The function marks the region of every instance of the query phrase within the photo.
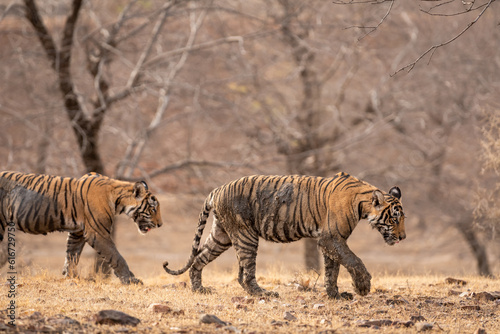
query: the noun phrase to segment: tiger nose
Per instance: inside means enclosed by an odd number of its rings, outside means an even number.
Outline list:
[[[157,226],[158,228],[162,226],[163,224],[162,220],[161,222],[160,220],[157,224]]]
[[[405,239],[406,238],[406,234],[404,232],[399,235],[399,239],[400,241]]]

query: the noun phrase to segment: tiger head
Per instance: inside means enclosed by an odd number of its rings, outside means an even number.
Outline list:
[[[137,225],[140,233],[144,234],[148,232],[153,228],[162,226],[163,222],[162,221],[159,202],[155,196],[151,194],[146,183],[142,181],[140,182],[136,182],[133,188],[133,197],[136,203],[130,210],[126,210],[127,215],[132,218]]]
[[[400,201],[401,197],[401,190],[395,186],[390,189],[388,194],[384,194],[382,191],[378,190],[373,191],[371,200],[372,206],[367,218],[372,227],[378,230],[382,235],[386,243],[390,245],[393,245],[406,238],[405,227],[404,221],[405,217],[402,205]]]

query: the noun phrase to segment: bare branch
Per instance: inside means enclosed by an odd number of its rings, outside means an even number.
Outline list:
[[[25,15],[25,7],[17,3],[12,3],[8,5],[7,6],[0,14],[0,22],[8,15],[12,13],[13,13],[20,16]]]
[[[254,168],[254,166],[250,164],[246,163],[232,162],[210,161],[202,160],[184,160],[186,161],[181,161],[164,167],[160,169],[154,171],[149,174],[149,178],[154,178],[164,174],[170,173],[179,170],[194,166],[201,167],[225,167],[223,168],[235,167]]]
[[[45,133],[46,132],[41,131],[39,125],[32,122],[24,115],[12,110],[10,110],[5,107],[1,105],[0,106],[0,113],[2,113],[10,116],[18,120],[23,123],[28,128],[34,132],[49,140],[52,138]]]
[[[434,6],[426,10],[421,8],[420,11],[432,16],[438,16],[447,17],[458,16],[462,15],[475,11],[479,10],[484,7],[488,5],[487,3],[481,4],[475,8],[473,8],[474,3],[475,5],[475,1],[470,2],[470,6],[463,11],[459,12],[455,12],[450,14],[440,13],[433,13],[432,11],[438,7],[439,6],[443,6],[450,3],[454,1],[455,0],[450,0],[450,1]]]
[[[190,47],[185,47],[165,52],[154,57],[143,65],[146,67],[157,65],[167,58],[180,54],[188,52],[193,52],[202,50],[214,47],[223,44],[228,43],[232,43],[237,42],[240,47],[241,53],[244,54],[243,44],[244,40],[242,36],[227,36],[229,37],[221,38],[216,40],[205,42],[199,44],[193,45]]]
[[[124,161],[132,161],[129,163],[122,163],[120,164],[116,173],[118,178],[130,178],[133,171],[136,167],[142,154],[146,144],[150,137],[154,131],[160,124],[160,122],[167,108],[169,103],[169,99],[166,95],[166,92],[163,88],[160,92],[160,95],[158,108],[153,119],[150,124],[132,143],[127,149]],[[128,173],[124,176],[126,167],[128,169]]]
[[[123,161],[118,168],[117,175],[121,177],[123,176],[127,178],[131,176],[137,165],[147,142],[152,134],[160,124],[165,112],[168,107],[170,90],[174,79],[185,64],[186,61],[189,54],[189,50],[193,45],[197,34],[205,18],[208,9],[204,9],[196,19],[193,12],[191,15],[190,34],[179,60],[175,65],[173,65],[166,79],[166,87],[160,90],[160,97],[159,106],[155,115],[148,128],[141,132],[141,133],[127,149],[126,155]],[[155,29],[156,36],[160,31]],[[146,49],[150,49],[152,45],[149,45]],[[143,65],[147,55],[143,61],[141,66]],[[125,172],[127,167],[129,172]],[[145,55],[146,51],[142,54]]]
[[[478,16],[472,21],[460,32],[449,40],[442,43],[438,44],[432,46],[411,63],[399,69],[394,73],[390,76],[393,76],[404,70],[410,72],[426,55],[430,54],[429,61],[430,62],[434,53],[436,50],[453,42],[463,35],[467,31],[478,21],[495,0],[489,0],[488,2]]]
[[[389,8],[385,14],[376,26],[372,27],[357,26],[346,28],[347,29],[351,28],[370,29],[367,33],[362,36],[363,37],[358,38],[358,41],[360,41],[369,35],[377,30],[385,21],[391,12],[392,9],[394,5],[395,0],[386,0],[390,2]],[[383,3],[381,2],[376,2],[379,3]],[[385,2],[387,1],[382,1]]]
[[[145,49],[141,55],[137,63],[130,76],[126,86],[129,90],[134,87],[137,82],[139,76],[139,72],[140,72],[147,58],[150,54],[152,48],[155,43],[168,15],[169,11],[176,1],[171,1],[163,6],[162,10],[162,14],[156,23],[154,28],[150,39]]]
[[[50,63],[52,68],[57,72],[59,67],[59,52],[58,52],[54,41],[48,32],[39,14],[39,12],[34,0],[25,0],[26,11],[25,12],[26,17],[33,27],[40,41]]]

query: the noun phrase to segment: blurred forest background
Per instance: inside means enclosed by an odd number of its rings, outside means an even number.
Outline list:
[[[206,195],[217,186],[248,174],[303,174],[329,176],[343,170],[386,191],[395,184],[402,188],[407,224],[407,244],[381,250],[382,238],[356,239],[366,257],[379,258],[392,254],[385,270],[401,260],[397,252],[414,252],[407,266],[415,271],[434,257],[445,255],[444,262],[430,271],[450,266],[461,272],[499,275],[499,262],[497,181],[500,168],[500,27],[500,13],[495,1],[413,1],[217,0],[182,1],[138,0],[28,0],[20,1],[0,0],[0,169],[78,177],[89,170],[128,180],[143,179],[174,208],[188,208],[181,213],[188,218],[185,243],[180,249],[179,264],[187,257],[200,208]],[[166,203],[162,209],[166,225],[159,230],[155,253],[176,239],[177,221]],[[320,265],[315,243],[295,243],[305,255],[307,268],[316,268]],[[64,248],[59,249],[62,266]]]

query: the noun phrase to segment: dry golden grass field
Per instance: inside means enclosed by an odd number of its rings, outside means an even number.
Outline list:
[[[175,279],[163,275],[145,280],[144,286],[124,286],[115,281],[66,280],[51,274],[42,274],[24,277],[17,288],[19,294],[16,300],[18,311],[16,322],[18,330],[24,332],[113,332],[117,333],[138,332],[176,332],[180,333],[205,332],[265,333],[269,332],[362,333],[374,332],[395,333],[417,332],[424,326],[432,326],[432,331],[450,333],[473,333],[480,328],[485,329],[487,333],[500,333],[500,302],[486,300],[484,292],[500,291],[500,284],[496,281],[465,276],[466,285],[447,284],[444,276],[421,277],[413,276],[375,276],[371,293],[365,297],[355,296],[353,300],[329,300],[315,274],[300,274],[296,275],[277,273],[259,277],[260,285],[279,292],[280,298],[247,297],[234,278],[234,273],[212,272],[204,278],[208,285],[216,289],[212,295],[193,294],[187,286],[187,276]],[[118,310],[141,320],[136,326],[96,324],[96,313],[108,309]],[[200,324],[200,317],[204,314],[215,315],[227,324]],[[340,281],[339,287],[343,290],[351,290],[350,281],[345,275]],[[155,313],[150,305],[155,303],[166,305],[164,312]],[[5,305],[8,301],[3,293],[0,301]],[[7,325],[0,325],[0,330],[11,330]],[[5,324],[8,320],[3,313],[1,321]]]
[[[465,245],[453,229],[437,231],[418,230],[410,219],[407,229],[408,239],[393,247],[386,246],[378,232],[372,230],[362,221],[349,241],[351,249],[362,259],[373,276],[371,293],[363,298],[355,294],[353,300],[329,300],[324,290],[323,277],[303,269],[301,242],[284,245],[262,242],[259,251],[257,273],[258,282],[265,288],[279,292],[279,298],[263,298],[248,296],[236,281],[236,262],[234,251],[230,250],[204,270],[204,284],[215,289],[212,295],[193,294],[190,289],[188,275],[173,277],[164,273],[161,264],[168,259],[172,268],[181,267],[187,258],[203,197],[171,197],[162,199],[162,215],[166,225],[143,236],[139,235],[132,221],[125,218],[119,219],[117,227],[117,246],[136,276],[144,280],[144,285],[123,287],[115,277],[105,280],[101,278],[89,279],[94,251],[86,246],[79,267],[80,279],[63,279],[60,273],[64,260],[66,234],[57,233],[46,236],[16,234],[16,298],[9,298],[8,268],[1,269],[0,318],[0,331],[90,333],[150,333],[170,332],[185,333],[199,332],[240,333],[298,332],[309,333],[415,333],[429,328],[429,332],[470,333],[482,328],[488,333],[500,333],[500,280],[475,277],[475,265]],[[123,312],[140,320],[137,325],[120,325],[98,324],[96,316],[100,311],[109,309]],[[350,277],[342,267],[339,285],[341,291],[353,292]],[[14,299],[16,307],[16,328],[7,325],[10,320],[6,309]],[[200,317],[205,314],[215,315],[226,324],[200,324]],[[464,280],[467,284],[446,283],[448,277]],[[154,312],[152,304],[164,305],[163,312]],[[498,266],[492,262],[494,272],[498,273]],[[207,225],[205,236],[210,231]]]

